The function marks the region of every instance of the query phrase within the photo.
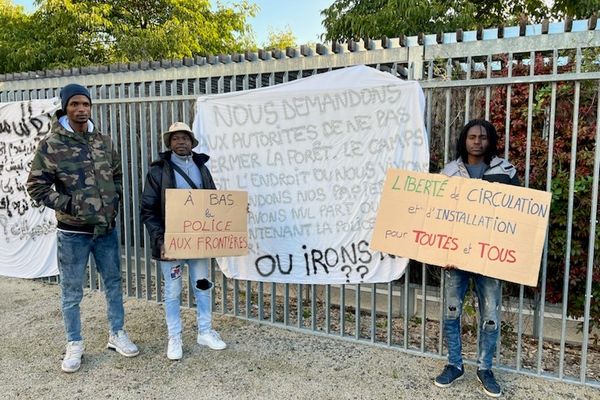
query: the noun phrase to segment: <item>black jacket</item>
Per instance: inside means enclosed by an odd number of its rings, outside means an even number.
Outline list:
[[[147,175],[141,201],[141,219],[149,233],[152,250],[152,257],[156,259],[160,259],[160,249],[164,242],[165,224],[165,190],[171,188],[175,188],[175,177],[174,172],[169,161],[172,153],[170,150],[159,154],[160,159],[151,163],[150,169]],[[192,152],[192,158],[194,162],[198,167],[200,171],[203,185],[203,189],[216,189],[213,179],[208,169],[205,164],[209,159],[208,155],[201,153],[202,154]]]

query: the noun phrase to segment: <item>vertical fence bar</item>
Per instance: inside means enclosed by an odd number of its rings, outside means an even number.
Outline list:
[[[525,187],[529,187],[529,180],[531,165],[531,151],[532,129],[533,108],[534,94],[534,85],[529,83],[528,92],[527,130],[526,149],[526,153],[525,174],[524,181]],[[524,293],[524,285],[520,284],[519,289],[518,326],[517,347],[517,359],[516,368],[518,372],[521,368],[522,364],[523,328],[523,315]],[[532,78],[535,74],[535,52],[530,52],[530,75]]]
[[[511,105],[512,89],[512,85],[508,84],[506,91],[506,104],[505,127],[505,131],[504,135],[505,139],[504,148],[504,159],[509,160],[510,129],[511,121]],[[498,336],[496,352],[496,360],[497,364],[501,364],[502,354],[502,333],[501,328]],[[507,77],[512,77],[513,65],[513,53],[509,52],[507,57],[508,61],[507,68]],[[503,299],[503,291],[504,285],[501,285],[501,290],[500,298]],[[479,330],[478,333],[479,336]]]
[[[508,144],[510,140],[511,113],[511,105],[512,89],[512,85],[508,83],[506,90],[506,105],[505,128],[505,145],[504,158],[508,160],[509,158],[509,148]],[[507,66],[507,77],[510,78],[512,77],[513,62],[513,53],[509,51],[508,55]]]
[[[443,355],[444,322],[445,300],[444,290],[445,280],[444,272],[443,268],[440,272],[439,304],[439,324],[438,347],[438,355]]]
[[[264,317],[264,283],[262,282],[258,282],[258,319],[259,321],[263,321]]]
[[[296,287],[297,293],[297,327],[302,329],[303,325],[303,304],[302,285],[297,283]]]
[[[221,279],[221,310],[222,314],[223,314],[227,313],[228,305],[228,280],[226,276],[222,272],[220,273]]]
[[[448,163],[450,158],[449,153],[450,130],[451,120],[451,88],[447,88],[445,91],[445,114],[444,147],[444,164]],[[446,72],[448,79],[451,79],[452,73],[452,59],[448,58],[446,66]]]
[[[270,319],[272,323],[276,323],[276,307],[277,303],[276,290],[276,285],[275,283],[271,283],[271,314]]]
[[[426,264],[422,263],[422,274],[421,291],[422,299],[421,306],[422,304],[421,311],[421,328],[420,332],[421,338],[420,348],[421,352],[425,351],[426,326],[426,316],[427,294],[426,284],[427,280],[427,271]]]
[[[408,264],[405,270],[404,277],[404,287],[402,299],[403,303],[404,316],[403,320],[404,326],[404,349],[408,349],[409,341],[409,299],[408,299],[410,287],[410,264]]]
[[[142,103],[138,103],[130,102],[128,107],[129,119],[129,133],[130,153],[131,193],[131,202],[133,205],[130,220],[133,220],[133,230],[132,234],[133,240],[133,259],[132,261],[135,273],[136,298],[142,298],[141,253],[141,244],[140,215],[137,211],[140,203],[139,182],[139,176],[138,153],[140,146],[138,142],[138,133],[137,124],[139,116],[136,112],[141,111]],[[132,99],[136,97],[136,83],[129,84],[129,98]],[[141,84],[139,88],[144,88]]]
[[[485,90],[485,108],[484,113],[485,111],[484,118],[489,121],[490,115],[490,109],[491,91],[491,87],[488,85],[486,85]],[[486,60],[486,76],[488,80],[491,79],[491,75],[492,55],[488,53]]]
[[[312,284],[311,285],[310,287],[311,291],[311,330],[314,331],[316,330],[317,322],[317,302],[316,289],[316,285]]]
[[[600,102],[596,96],[597,106],[595,147],[594,170],[592,184],[592,202],[590,210],[590,228],[588,248],[588,253],[584,313],[583,338],[581,357],[580,383],[585,383],[586,381],[588,344],[589,336],[590,314],[591,302],[592,295],[591,293],[592,287],[595,251],[595,242],[598,213],[598,194],[600,162]],[[597,93],[600,95],[600,82]]]
[[[129,170],[129,160],[127,156],[128,139],[127,118],[127,108],[125,103],[119,101],[119,128],[121,148],[121,152],[123,179],[123,192],[124,196],[129,196],[131,188]],[[124,248],[126,268],[126,291],[128,296],[133,296],[133,283],[131,257],[131,229],[129,222],[131,219],[131,208],[129,202],[123,202],[122,208],[123,210],[123,226],[121,239],[124,243]],[[126,98],[126,87],[123,83],[119,85],[119,99]]]
[[[465,124],[470,118],[470,110],[471,92],[471,88],[472,87],[468,86],[465,89],[465,103],[464,118]],[[472,57],[468,55],[466,65],[467,63],[466,80],[468,82],[471,80],[472,62]]]
[[[391,281],[387,285],[387,341],[387,345],[391,347],[393,340],[393,325],[392,327],[393,321],[393,286]]]
[[[233,283],[233,315],[237,317],[238,316],[240,315],[240,307],[239,303],[240,299],[240,284],[238,280],[234,278]]]
[[[340,310],[339,314],[340,322],[339,321],[340,327],[340,336],[343,337],[345,336],[345,284],[340,285],[340,296],[339,294],[340,302]]]
[[[428,89],[426,92],[426,100],[427,104],[426,111],[426,117],[425,119],[428,136],[428,142],[431,143],[432,117],[432,109],[433,93],[433,89]],[[434,62],[432,59],[428,64],[427,74],[428,80],[433,80],[433,72]]]
[[[235,317],[239,316],[239,293],[240,295],[239,288],[239,280],[235,279],[234,279],[233,286],[234,284],[233,295],[233,313]]]
[[[542,374],[542,360],[544,336],[545,307],[545,303],[548,260],[548,249],[549,229],[547,229],[543,253],[541,277],[541,281],[539,313],[539,321],[537,324],[538,349],[537,360],[537,373]],[[552,172],[554,148],[555,122],[557,90],[557,83],[553,81],[552,86],[550,109],[550,123],[548,141],[548,154],[547,163],[546,186],[546,192],[552,192]],[[558,72],[558,52],[555,48],[553,52],[553,75],[556,76]]]
[[[289,301],[290,303],[289,288],[290,288],[289,283],[285,283],[284,286],[284,325],[287,326],[289,325]]]
[[[371,342],[374,343],[376,338],[376,317],[377,319],[376,306],[377,285],[378,284],[374,283],[372,284],[371,299]]]
[[[360,339],[361,329],[361,300],[360,296],[361,288],[360,284],[356,284],[355,287],[355,339]]]
[[[166,121],[166,101],[161,101],[158,105],[158,112],[156,112],[156,104],[153,102],[151,106],[151,131],[156,133],[156,137],[153,137],[151,143],[153,156],[157,157],[160,150],[164,146],[162,138],[157,133],[165,131]],[[162,271],[160,267],[160,262],[156,261],[155,264],[155,274],[156,278],[155,282],[156,294],[157,303],[162,301]],[[150,94],[154,95],[156,91],[156,85],[159,84],[159,94],[161,99],[166,99],[166,84],[164,80],[159,82],[152,82]],[[153,116],[157,114],[160,118],[157,122]]]
[[[573,122],[571,146],[571,154],[569,178],[569,190],[567,216],[567,230],[565,248],[565,262],[562,301],[563,302],[562,313],[559,370],[559,378],[562,379],[564,375],[566,332],[566,323],[568,308],[569,282],[570,278],[570,261],[571,255],[572,233],[574,198],[575,181],[577,146],[578,123],[580,92],[580,82],[576,80],[575,84],[573,108]],[[579,73],[581,66],[581,48],[578,48],[576,59],[576,72]]]
[[[331,285],[326,285],[325,288],[325,332],[328,334],[332,333],[331,332]]]
[[[189,109],[189,100],[181,100],[181,103],[182,121],[191,126],[192,125],[188,119],[190,114]],[[182,80],[182,89],[181,91],[182,95],[188,95],[189,93],[189,80],[190,79],[186,78]]]
[[[246,281],[246,300],[245,304],[246,314],[246,318],[250,319],[251,317],[251,295],[252,297],[251,288],[251,283],[250,281]]]
[[[145,178],[148,171],[149,163],[149,157],[154,157],[152,150],[152,146],[148,146],[149,142],[149,138],[153,136],[152,128],[148,133],[148,127],[153,125],[148,123],[148,110],[153,104],[144,101],[140,105],[140,114],[139,118],[140,134],[140,150],[141,172],[140,176],[142,184],[145,184]],[[141,240],[143,240],[143,253],[144,261],[143,265],[145,280],[144,284],[146,295],[146,300],[152,300],[152,275],[151,242],[148,233],[140,220],[138,229],[141,235]],[[140,84],[140,97],[147,97],[148,93],[146,90],[146,83]],[[153,86],[151,82],[148,88],[149,90]]]

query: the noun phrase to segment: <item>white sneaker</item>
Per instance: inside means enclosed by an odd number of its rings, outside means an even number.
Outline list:
[[[133,357],[138,355],[139,351],[136,345],[132,343],[127,334],[124,330],[121,330],[116,333],[110,333],[107,348],[112,349],[116,351],[122,355],[126,357]]]
[[[227,347],[226,343],[221,339],[219,334],[214,330],[212,329],[207,332],[203,333],[198,332],[197,341],[199,345],[204,345],[214,350],[221,350]]]
[[[66,348],[66,352],[61,365],[62,371],[70,373],[75,372],[79,370],[81,365],[81,360],[83,356],[84,350],[84,346],[83,341],[72,341],[67,343]]]
[[[181,335],[177,335],[173,336],[169,336],[168,346],[167,353],[167,358],[170,360],[180,360],[182,357],[182,342]]]

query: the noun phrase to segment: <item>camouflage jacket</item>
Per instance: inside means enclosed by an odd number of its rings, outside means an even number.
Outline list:
[[[94,127],[93,131],[84,134],[67,131],[55,118],[51,131],[39,144],[32,162],[30,173],[27,182],[27,190],[33,200],[56,211],[56,217],[60,228],[97,234],[105,234],[114,227],[122,191],[122,174],[120,157],[113,147],[110,137],[103,135]]]

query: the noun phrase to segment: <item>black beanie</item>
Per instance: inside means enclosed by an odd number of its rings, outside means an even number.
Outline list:
[[[91,105],[91,99],[90,94],[87,88],[78,84],[74,84],[65,85],[60,92],[62,111],[66,112],[67,105],[70,98],[76,95],[84,95],[89,99]]]

